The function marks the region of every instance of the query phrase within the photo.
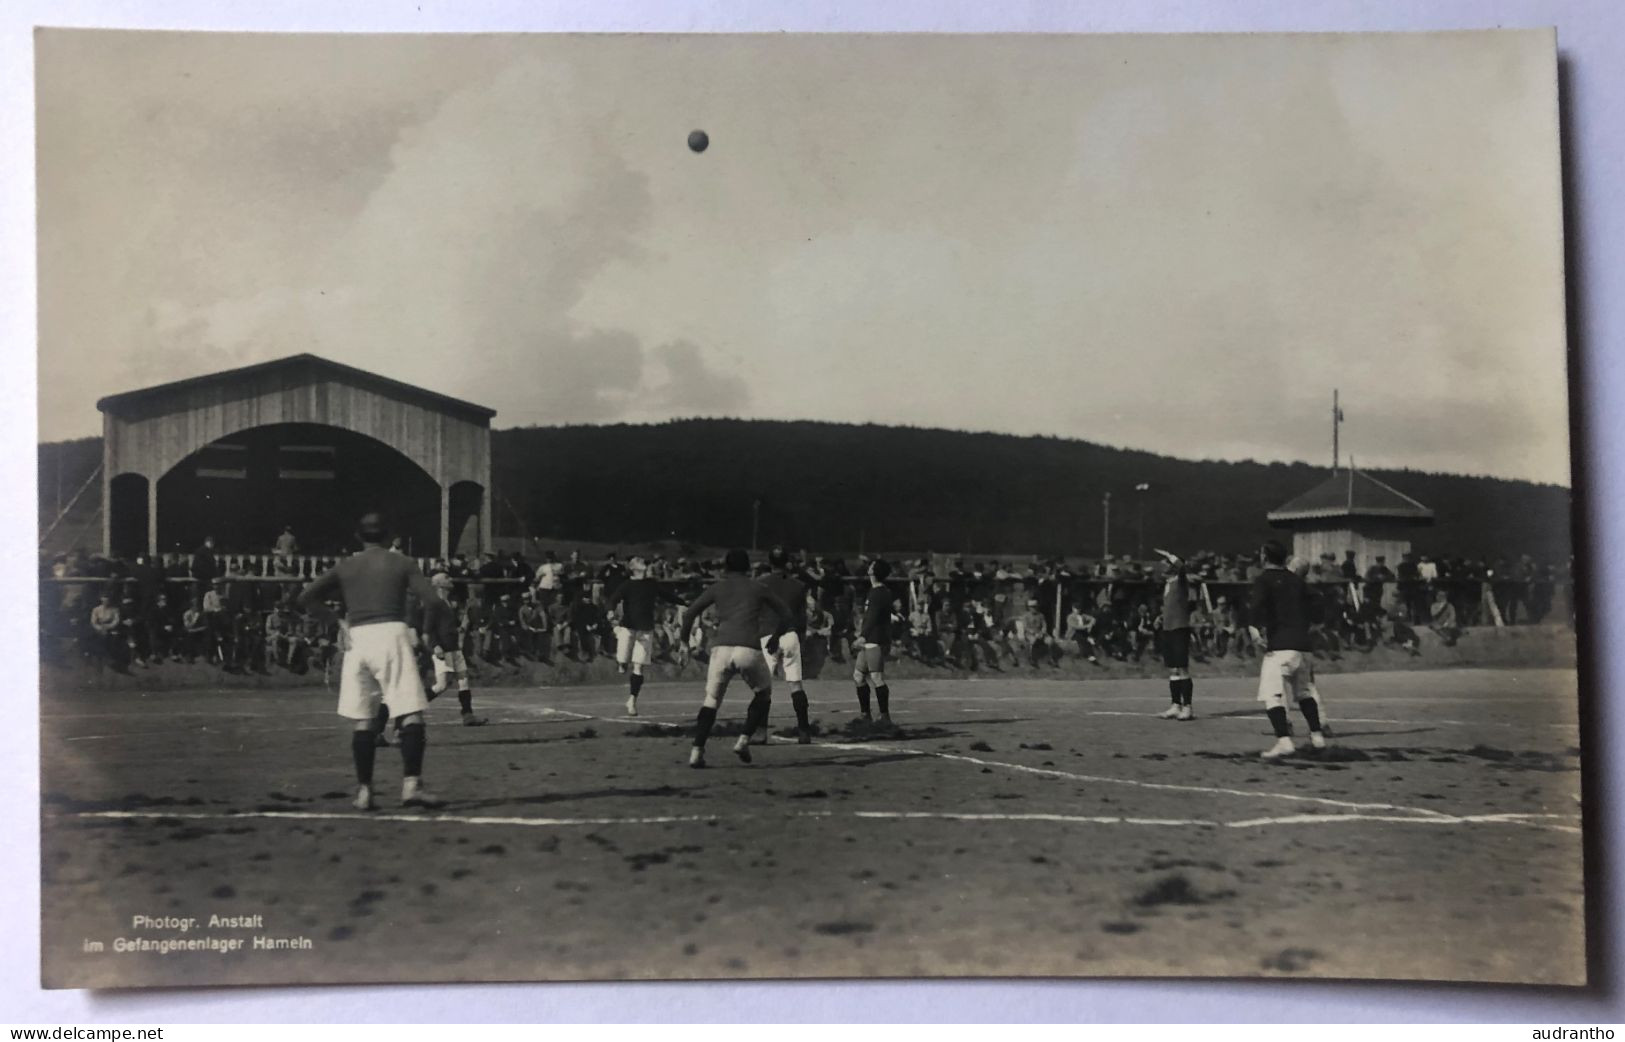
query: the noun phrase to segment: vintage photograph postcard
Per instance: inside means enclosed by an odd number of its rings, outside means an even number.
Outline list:
[[[1587,979],[1581,775],[1555,36],[1550,31],[1232,36],[326,36],[42,30],[36,34],[39,318],[39,599],[43,981],[54,989],[285,983],[712,978],[1283,976],[1582,985]]]

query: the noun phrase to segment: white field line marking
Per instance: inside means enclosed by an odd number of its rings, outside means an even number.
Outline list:
[[[1578,827],[1537,820],[1555,815],[1499,814],[1419,818],[1414,816],[1365,814],[1296,815],[1224,821],[1206,819],[1071,815],[1046,813],[980,813],[865,811],[803,811],[783,815],[791,819],[820,819],[903,820],[1014,823],[1040,823],[1248,829],[1281,826],[1364,823],[1440,825],[1508,824],[1575,833],[1582,831]],[[438,814],[432,815],[393,813],[287,811],[220,812],[97,811],[77,813],[78,818],[113,820],[205,820],[210,821],[269,820],[372,822],[530,827],[535,828],[698,823],[728,820],[761,820],[768,816],[752,814],[728,815],[717,814],[571,818]]]
[[[1304,795],[1169,783],[1148,782],[1129,779],[1073,773],[1052,768],[1041,768],[956,754],[927,750],[917,750],[876,743],[857,744],[821,743],[822,747],[853,751],[874,749],[963,762],[986,767],[999,767],[1019,772],[1086,782],[1122,785],[1153,790],[1190,792],[1281,800],[1331,806],[1357,811],[1385,811],[1406,813],[1433,818],[1443,818],[1451,816],[1428,808],[1379,803],[1361,803]]]
[[[1417,720],[1338,717],[1326,720],[1329,724],[1349,723],[1405,725],[1437,725],[1467,727],[1493,727],[1525,729],[1531,726],[1575,730],[1579,724],[1552,723],[1538,724],[1522,724],[1499,721],[1463,721],[1443,719]],[[1241,722],[1263,726],[1268,723],[1267,718],[1259,714],[1236,715],[1228,711],[1219,714],[1197,715],[1198,720],[1210,720]],[[1098,716],[1141,717],[1147,719],[1160,719],[1156,713],[1104,710],[1082,710],[1079,715]],[[961,710],[965,712],[985,712],[988,710]]]

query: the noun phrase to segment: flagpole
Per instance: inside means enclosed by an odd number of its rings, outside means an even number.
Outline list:
[[[1341,414],[1339,406],[1339,391],[1334,388],[1333,431],[1333,469],[1334,475],[1339,468],[1339,426],[1341,419]]]

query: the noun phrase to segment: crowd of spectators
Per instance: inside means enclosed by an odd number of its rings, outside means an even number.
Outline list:
[[[193,554],[136,555],[130,560],[75,553],[51,558],[42,583],[41,635],[47,657],[122,670],[179,661],[208,663],[230,672],[331,671],[344,644],[342,626],[331,613],[304,614],[295,602],[303,582],[335,564],[335,558],[301,556],[291,528],[268,556],[222,553],[207,539]],[[930,556],[904,561],[894,571],[893,649],[927,664],[969,670],[1056,666],[1069,654],[1096,664],[1156,657],[1165,564],[1113,557],[1081,563],[1058,559],[952,561]],[[1572,621],[1572,595],[1556,602],[1572,576],[1530,559],[1471,561],[1407,554],[1391,568],[1381,556],[1362,574],[1350,554],[1294,564],[1314,590],[1316,653],[1329,658],[1386,645],[1419,654],[1423,629],[1452,645],[1472,626]],[[628,570],[615,552],[591,563],[573,551],[562,560],[550,550],[535,561],[517,551],[419,560],[426,574],[443,573],[452,580],[468,659],[498,668],[525,662],[588,661],[614,652],[614,619],[603,607]],[[1259,652],[1249,636],[1245,594],[1259,567],[1251,555],[1200,553],[1187,564],[1199,595],[1192,612],[1193,654],[1200,660],[1255,657]],[[839,556],[805,556],[796,567],[808,590],[806,655],[809,665],[850,658],[854,622],[862,615],[868,557],[851,562]],[[677,667],[705,658],[714,621],[704,615],[692,635],[678,633],[678,610],[667,610],[655,634],[656,658]],[[686,601],[723,571],[720,559],[649,556],[649,573]]]

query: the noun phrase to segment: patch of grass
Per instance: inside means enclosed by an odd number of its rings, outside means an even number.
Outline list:
[[[973,743],[969,747],[970,751],[987,752],[991,752],[995,750],[985,741],[979,740]]]

